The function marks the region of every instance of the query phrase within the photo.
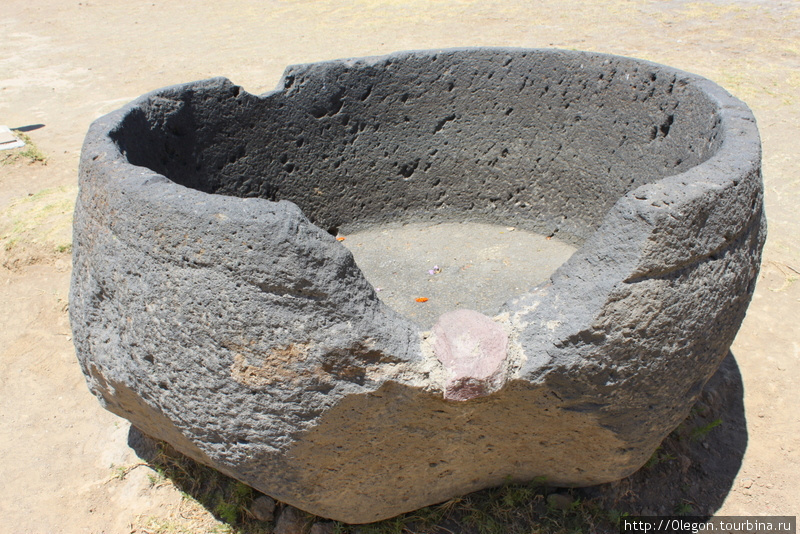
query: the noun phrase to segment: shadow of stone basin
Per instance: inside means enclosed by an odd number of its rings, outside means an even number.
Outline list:
[[[223,78],[159,89],[94,122],[86,138],[81,159],[70,311],[76,349],[89,386],[106,408],[185,454],[282,501],[312,513],[350,523],[371,522],[504,482],[544,477],[555,486],[588,486],[620,480],[640,468],[687,414],[727,353],[752,296],[765,235],[758,131],[749,108],[706,79],[657,64],[595,53],[513,49],[461,49],[416,52],[288,67],[276,91],[255,97]],[[388,224],[462,221],[508,225],[561,239],[579,249],[544,282],[513,297],[492,315],[470,310],[448,310],[428,330],[385,304],[335,234]]]

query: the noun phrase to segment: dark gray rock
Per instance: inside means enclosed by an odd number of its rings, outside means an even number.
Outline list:
[[[295,508],[290,506],[286,506],[281,511],[276,521],[275,527],[273,531],[276,534],[305,534],[306,530],[307,522],[302,513]]]
[[[335,524],[332,522],[318,522],[313,525],[309,531],[309,534],[334,534],[335,530]]]
[[[74,232],[74,266],[70,311],[76,349],[89,386],[107,408],[188,455],[281,500],[318,515],[353,523],[374,521],[489,486],[543,476],[554,485],[581,486],[621,479],[639,468],[686,414],[732,343],[753,292],[765,235],[758,131],[748,107],[708,80],[660,65],[599,54],[547,50],[477,49],[421,52],[289,67],[277,91],[257,97],[220,78],[158,90],[94,122],[83,146]],[[435,355],[436,336],[384,306],[351,257],[331,233],[390,222],[460,220],[499,223],[557,236],[581,247],[546,283],[512,300],[492,320],[507,335],[506,354],[477,396],[462,401],[443,398],[449,371],[471,368],[459,349],[445,369]]]
[[[275,500],[268,496],[262,495],[254,499],[250,507],[250,511],[255,519],[260,521],[269,522],[273,521],[276,504]]]

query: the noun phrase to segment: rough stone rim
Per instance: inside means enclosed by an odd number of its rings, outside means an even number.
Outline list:
[[[638,216],[647,211],[647,202],[664,201],[689,203],[712,190],[738,184],[739,176],[760,171],[761,145],[750,141],[753,137],[760,139],[754,116],[747,106],[715,83],[703,77],[653,62],[608,54],[550,49],[492,48],[488,49],[500,52],[560,53],[578,57],[589,55],[597,58],[624,59],[641,65],[670,71],[698,87],[709,100],[717,105],[723,142],[707,159],[685,171],[642,185],[620,197],[606,215],[595,236],[602,235],[612,219],[627,218],[624,213],[633,210]],[[217,213],[221,210],[235,223],[237,219],[252,220],[252,216],[267,215],[269,210],[265,207],[275,202],[259,198],[240,198],[199,191],[179,184],[149,169],[130,164],[109,135],[110,131],[123,117],[149,99],[165,91],[195,86],[204,82],[189,82],[152,91],[136,99],[125,106],[96,120],[91,126],[85,142],[87,149],[90,141],[97,142],[102,149],[92,151],[91,164],[85,152],[80,165],[103,166],[125,176],[124,180],[104,183],[110,195],[125,195],[127,203],[148,202],[154,192],[145,186],[158,184],[159,193],[171,206],[176,214],[182,214],[188,219],[198,214],[196,210],[187,210],[188,205],[201,205],[204,199],[213,196],[218,203],[210,211]],[[376,62],[391,59],[401,60],[407,55],[477,50],[469,47],[431,50],[415,50],[351,59],[334,60],[328,63]],[[608,257],[609,250],[595,247],[590,253],[583,245],[570,259],[557,270],[554,276],[568,277],[578,261],[591,261],[595,267],[604,265],[602,261],[594,263],[590,257]],[[620,280],[638,277],[647,271],[647,258],[632,258],[629,275]],[[258,97],[265,98],[282,91],[285,73],[278,85],[279,89],[267,92]],[[674,198],[673,191],[679,191],[685,198]],[[625,226],[633,231],[636,220]],[[523,299],[530,294],[525,293],[518,297]]]

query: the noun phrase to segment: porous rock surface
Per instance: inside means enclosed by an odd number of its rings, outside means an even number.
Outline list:
[[[582,486],[620,479],[641,467],[664,437],[683,419],[733,341],[753,291],[765,235],[758,131],[748,107],[708,80],[656,64],[599,54],[550,50],[468,49],[418,52],[288,67],[277,91],[254,97],[223,78],[160,89],[94,122],[87,136],[81,159],[70,311],[77,353],[89,385],[105,407],[186,454],[287,503],[318,515],[352,523],[371,522],[505,481],[545,477],[553,485]],[[343,246],[330,234],[386,222],[461,220],[513,225],[568,240],[581,247],[546,283],[509,301],[494,317],[448,314],[429,332],[384,305]]]

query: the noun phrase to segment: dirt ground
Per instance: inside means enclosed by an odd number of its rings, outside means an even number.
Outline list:
[[[0,509],[0,532],[146,532],[148,523],[203,533],[217,527],[211,514],[188,501],[169,483],[150,484],[147,467],[133,468],[124,479],[116,475],[140,462],[127,445],[128,423],[104,411],[87,390],[74,355],[67,315],[72,207],[77,190],[77,168],[82,139],[91,121],[141,94],[166,85],[224,75],[254,94],[273,89],[287,64],[387,53],[395,50],[487,45],[562,48],[608,52],[656,61],[709,77],[749,104],[756,115],[762,136],[769,235],[756,294],[732,350],[741,373],[747,437],[741,464],[716,512],[721,515],[798,515],[800,511],[800,286],[800,185],[798,140],[800,136],[800,2],[780,0],[569,0],[532,2],[524,0],[353,0],[217,0],[213,2],[106,0],[4,0],[0,9],[0,124],[22,129],[47,157],[46,165],[22,159],[0,166]]]

